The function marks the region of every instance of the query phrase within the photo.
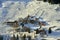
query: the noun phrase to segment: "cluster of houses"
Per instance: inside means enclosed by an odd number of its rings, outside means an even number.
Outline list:
[[[36,18],[38,17],[28,15],[28,16],[23,19],[24,18],[21,18],[18,20],[11,22],[5,22],[6,24],[14,28],[18,28],[18,27],[22,26],[23,29],[27,30],[28,29],[35,30],[41,28],[41,27],[46,25],[49,24],[45,22],[47,21],[45,21],[41,18],[40,17]]]
[[[47,36],[46,30],[41,27],[44,26],[48,25],[48,23],[46,23],[46,21],[44,21],[41,17],[31,16],[29,15],[23,19],[23,18],[19,18],[19,20],[16,20],[12,22],[10,21],[4,23],[6,23],[6,25],[9,25],[10,27],[12,27],[15,32],[13,32],[13,36],[12,37],[10,37],[10,40],[20,40],[19,38],[23,38],[21,40],[26,40],[26,37],[28,40],[31,40],[32,38],[34,39],[37,36],[37,34],[40,34],[41,35],[41,37],[44,37],[46,35]],[[51,33],[51,28],[49,28],[49,33]],[[18,33],[17,36],[15,37],[15,33]],[[19,36],[20,35],[20,36]],[[23,35],[23,36],[22,35]],[[22,37],[21,36],[22,36]]]

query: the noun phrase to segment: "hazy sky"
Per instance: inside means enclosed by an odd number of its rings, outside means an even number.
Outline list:
[[[28,2],[32,0],[0,0],[0,8],[2,6],[2,2],[9,1],[23,1],[27,3]]]

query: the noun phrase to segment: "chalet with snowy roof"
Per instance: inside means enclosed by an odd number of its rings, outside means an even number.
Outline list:
[[[13,27],[18,27],[19,25],[17,21],[13,21],[15,22],[6,22],[8,26],[9,25]]]

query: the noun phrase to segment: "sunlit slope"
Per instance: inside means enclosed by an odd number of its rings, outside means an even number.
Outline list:
[[[59,14],[60,16],[60,14],[59,10],[60,12],[59,7],[60,9],[59,5],[55,5],[57,4],[53,5],[49,4],[50,3],[39,1],[41,2],[34,1],[32,2],[31,2],[27,5],[26,9],[27,7],[26,11],[27,9],[27,13],[29,13],[31,15],[41,16],[43,18],[47,20],[52,20],[50,21],[60,19],[59,17],[60,17]],[[56,11],[56,9],[57,9],[57,10]],[[54,18],[54,19],[53,20],[53,18]]]
[[[31,1],[27,3],[27,6],[25,2],[21,2],[17,1],[18,2],[6,1],[8,2],[4,2],[3,5],[2,9],[1,18],[5,20],[5,21],[8,20],[13,20],[13,21],[18,19],[22,17],[23,18],[27,16],[28,15],[34,15],[38,17],[41,17],[48,21],[53,21],[51,20],[55,21],[53,20],[59,20],[60,18],[59,19],[60,15],[60,9],[59,5],[55,5],[57,4],[53,5],[52,3],[52,5],[46,2],[38,1]]]

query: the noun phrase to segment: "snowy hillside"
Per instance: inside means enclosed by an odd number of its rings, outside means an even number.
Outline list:
[[[59,10],[60,12],[59,7],[60,9],[59,5],[52,5],[46,2],[42,2],[41,0],[41,2],[33,1],[34,2],[29,2],[29,3],[26,8],[27,8],[27,13],[32,14],[37,16],[41,16],[43,18],[47,20],[52,20],[50,21],[55,20],[56,20],[60,19],[59,17],[60,13]],[[54,18],[54,19],[53,20],[53,18]]]
[[[14,34],[16,35],[21,33],[19,32],[20,33],[16,32],[15,34],[15,28],[14,27],[16,26],[12,27],[8,25],[6,25],[7,23],[5,25],[5,22],[9,21],[13,21],[12,24],[13,22],[12,26],[14,24],[15,20],[18,20],[20,18],[24,18],[29,15],[33,16],[39,18],[37,17],[41,18],[41,21],[39,19],[39,22],[44,21],[44,23],[45,21],[47,25],[42,26],[41,30],[42,29],[44,28],[47,30],[45,30],[48,36],[45,38],[48,40],[53,40],[60,39],[60,8],[59,4],[49,4],[48,2],[38,1],[34,0],[27,2],[23,2],[26,0],[22,1],[23,0],[19,1],[13,1],[15,0],[11,1],[5,1],[2,3],[2,7],[0,9],[0,34],[5,34],[3,35],[9,34],[10,36]],[[35,24],[31,24],[29,23],[28,25],[28,23],[24,25],[25,27],[33,29],[40,28],[40,26],[36,24],[35,26]],[[48,34],[49,29],[48,31],[49,27],[53,27],[56,26],[55,28],[52,28],[52,33],[50,34]],[[37,33],[37,37],[36,40],[40,40],[41,39],[40,35],[41,37],[40,32],[38,35]],[[20,24],[22,24],[18,22],[17,24],[19,25],[18,29],[19,28],[21,27],[22,30],[23,28],[21,26]],[[33,19],[35,18],[30,17]],[[27,0],[27,1],[28,1],[29,0]],[[36,20],[37,20],[37,19],[36,18]],[[43,19],[43,20],[42,21],[42,19]],[[34,22],[35,22],[35,21],[34,20]],[[16,24],[16,23],[15,22],[15,24]],[[23,22],[23,24],[24,24],[24,23]],[[20,30],[19,29],[19,31],[20,31]],[[24,29],[24,31],[25,31],[25,30]],[[33,37],[33,34],[32,35]],[[43,38],[42,37],[42,39],[43,39]]]
[[[16,1],[18,2],[16,2],[8,1],[1,4],[3,5],[2,9],[1,18],[6,21],[7,20],[9,19],[13,19],[14,18],[15,20],[15,15],[19,15],[19,17],[23,9],[25,9],[25,3],[21,2]],[[17,17],[16,16],[16,18],[17,18]]]
[[[39,16],[43,18],[48,21],[51,20],[49,21],[56,20],[60,20],[59,16],[60,18],[60,11],[59,13],[60,9],[59,5],[52,5],[46,2],[39,1],[41,2],[36,1],[32,1],[27,3],[27,6],[26,3],[17,1],[18,2],[8,1],[1,4],[3,5],[2,9],[2,13],[1,14],[3,19],[4,17],[7,21],[7,19],[11,19],[14,20],[15,19],[16,20],[21,17],[23,17],[23,18],[29,14],[30,15],[35,15],[39,17]],[[53,20],[53,18],[54,18],[54,19]]]
[[[42,17],[44,20],[49,21],[54,21],[50,23],[51,22],[48,22],[52,25],[53,23],[53,25],[57,25],[60,23],[56,22],[56,20],[60,20],[60,6],[55,4],[54,6],[52,3],[52,5],[46,2],[40,1],[31,1],[26,4],[25,2],[21,2],[17,1],[13,2],[15,1],[7,1],[1,4],[3,5],[1,9],[0,7],[0,26],[2,22],[3,23],[6,21],[12,21],[17,20],[22,17],[23,18],[29,15],[35,15],[37,17]],[[60,25],[59,25],[59,26],[60,26]]]

